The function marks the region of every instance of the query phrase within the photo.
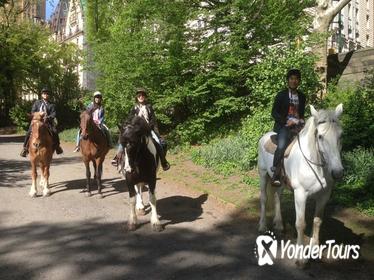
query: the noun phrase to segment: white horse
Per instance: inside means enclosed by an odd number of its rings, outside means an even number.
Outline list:
[[[293,189],[294,193],[296,217],[297,241],[297,245],[303,245],[304,241],[305,219],[305,213],[306,201],[309,196],[316,200],[316,205],[313,223],[312,245],[319,245],[319,233],[325,206],[330,196],[335,180],[341,179],[343,175],[343,168],[340,155],[341,149],[341,145],[340,141],[342,130],[338,120],[343,111],[343,107],[341,103],[334,111],[321,110],[317,112],[313,106],[310,106],[312,116],[308,120],[305,126],[299,134],[295,143],[292,147],[288,157],[284,159],[284,170],[287,177],[288,184]],[[259,232],[266,231],[266,202],[267,198],[266,189],[270,184],[270,177],[273,175],[271,169],[273,161],[273,155],[265,150],[265,144],[275,132],[269,132],[260,139],[258,149],[258,167],[260,179],[261,196],[260,194],[261,212],[259,227]],[[280,197],[285,184],[283,181],[281,187],[273,187],[274,191],[274,208],[275,214],[273,222],[275,231],[283,231],[283,225],[280,204]],[[299,260],[302,265],[308,260]]]

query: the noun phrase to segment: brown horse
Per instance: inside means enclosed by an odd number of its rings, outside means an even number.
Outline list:
[[[105,157],[109,150],[108,144],[106,138],[98,127],[94,122],[92,116],[92,112],[88,111],[83,111],[80,116],[80,124],[81,134],[80,149],[82,156],[86,169],[86,175],[87,183],[86,188],[87,196],[91,196],[90,182],[91,176],[90,168],[89,163],[92,162],[94,169],[94,177],[96,178],[98,189],[98,193],[101,199],[103,197],[101,193],[102,186],[101,181],[102,174],[103,164]]]
[[[32,130],[30,139],[28,145],[29,149],[29,153],[32,171],[32,185],[29,194],[32,197],[36,197],[37,193],[37,166],[39,165],[41,172],[41,176],[40,185],[43,189],[43,196],[45,197],[50,195],[49,182],[49,170],[54,150],[53,147],[53,139],[51,134],[45,121],[45,112],[37,112],[32,115],[33,117],[31,123]]]

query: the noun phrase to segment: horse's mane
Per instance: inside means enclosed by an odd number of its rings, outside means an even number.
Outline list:
[[[140,137],[147,136],[151,134],[151,130],[148,124],[142,117],[136,116],[130,120],[125,121],[122,127],[121,134],[121,142],[125,142],[125,139],[132,139]]]
[[[45,114],[44,112],[36,112],[32,114],[32,120],[42,121]]]
[[[320,128],[323,130],[319,131],[323,134],[325,134],[328,130],[332,129],[337,130],[339,126],[340,128],[340,123],[337,117],[336,116],[335,111],[327,110],[323,110],[323,109],[318,111],[318,113],[317,117],[311,116],[307,121],[303,129],[301,130],[300,135],[301,136],[307,135],[309,137],[314,137],[314,133],[315,129],[318,124],[324,123],[325,125]]]
[[[149,124],[144,120],[144,118],[137,116],[135,116],[131,121],[131,125],[138,131],[140,135],[148,135],[152,132],[151,131]]]
[[[91,114],[90,110],[85,109],[85,110],[82,111],[80,115],[80,118],[82,118],[82,116],[86,115],[90,116]]]

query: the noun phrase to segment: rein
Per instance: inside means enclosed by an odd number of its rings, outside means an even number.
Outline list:
[[[140,152],[141,146],[144,140],[144,136],[142,136],[140,146],[139,144],[136,151],[136,155],[134,161],[135,167],[134,165],[135,170],[138,166],[136,164],[137,161],[140,157]],[[121,163],[122,161],[121,167],[119,171],[125,176],[124,164],[125,158],[125,148],[126,150],[125,146],[122,152],[121,159],[122,157]],[[148,145],[148,139],[146,139],[145,144]]]
[[[314,162],[307,158],[303,151],[301,147],[299,134],[297,134],[297,139],[299,148],[302,154],[308,165],[314,174],[323,189],[323,184],[317,173],[314,169],[312,165],[319,166],[317,167],[322,167],[322,168],[326,166],[326,162],[323,157],[323,155],[321,155],[322,162],[320,163],[318,163]]]

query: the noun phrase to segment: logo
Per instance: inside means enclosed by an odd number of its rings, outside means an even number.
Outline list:
[[[272,232],[268,231],[263,235],[261,235],[257,237],[256,241],[255,254],[258,259],[258,265],[262,266],[266,264],[271,265],[275,262],[273,261],[276,257],[277,249],[277,241],[274,234]]]
[[[284,241],[285,240],[277,241],[273,232],[267,231],[264,235],[259,235],[256,240],[256,244],[253,252],[258,260],[258,266],[273,265],[276,258],[283,259],[322,259],[323,256],[334,259],[358,259],[359,257],[360,245],[349,245],[337,244],[335,240],[327,240],[325,244],[317,245],[313,244],[313,240],[311,237],[309,244],[303,245],[292,244],[290,240]]]

